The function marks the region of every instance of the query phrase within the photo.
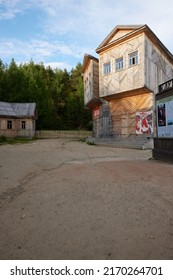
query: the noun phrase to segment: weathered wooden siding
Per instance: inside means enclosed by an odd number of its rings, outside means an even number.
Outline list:
[[[112,121],[110,113],[110,109],[109,102],[105,101],[103,101],[103,104],[99,107],[97,109],[99,112],[100,113],[95,116],[93,111],[93,135],[94,137],[103,138],[107,138],[113,135],[112,126]]]
[[[152,42],[145,34],[145,85],[150,89],[156,94],[158,91],[158,85],[167,81],[173,78],[173,66],[168,60],[165,56]]]
[[[89,136],[92,136],[92,132],[91,131],[79,130],[69,131],[51,130],[39,130],[37,131],[36,132],[36,137],[38,137],[40,139],[53,139],[57,138],[64,139],[81,139],[85,138]]]
[[[121,30],[116,33],[114,37],[113,35],[113,37],[109,42],[109,43],[113,42],[118,39],[133,31],[133,29],[129,29],[125,30]]]
[[[14,118],[0,118],[0,136],[13,137],[18,137],[16,136],[23,137],[34,137],[35,133],[35,120],[34,120],[30,118],[24,118],[20,119]],[[12,129],[7,129],[7,121],[12,121]],[[22,129],[22,121],[25,121],[26,123],[25,129]]]
[[[84,81],[84,104],[86,105],[91,99],[93,95],[91,84],[93,78],[92,75],[92,62],[91,60],[85,72],[83,77]]]
[[[85,72],[83,77],[84,81],[84,104],[86,105],[92,98],[97,97],[98,99],[99,95],[99,69],[98,71],[99,66],[98,62],[94,61],[95,60],[90,60],[89,64]]]
[[[94,97],[98,98],[99,96],[99,63],[93,60],[93,97]]]
[[[24,118],[26,119],[18,120],[18,136],[27,137],[34,137],[35,135],[35,120],[31,119],[30,119]],[[22,129],[21,124],[22,121],[25,121],[26,122],[26,126],[25,129]]]
[[[100,79],[99,81],[100,97],[104,97],[108,95],[112,95],[126,91],[142,88],[144,85],[144,35],[140,34],[132,39],[130,39],[120,44],[115,46],[110,49],[100,53],[99,62],[99,71]],[[129,54],[138,50],[138,64],[129,67]],[[115,59],[121,58],[119,57],[123,57],[124,61],[124,69],[115,72]],[[111,73],[103,76],[103,64],[111,61]]]
[[[136,133],[136,113],[139,112],[143,112],[147,111],[152,110],[153,102],[153,94],[151,93],[143,93],[145,94],[135,95],[137,96],[126,97],[110,101],[110,108],[113,126],[113,131],[114,135],[123,137],[127,137],[131,135],[135,135]]]

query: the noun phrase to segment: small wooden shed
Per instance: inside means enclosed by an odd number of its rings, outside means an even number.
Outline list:
[[[31,138],[35,136],[35,124],[37,117],[36,107],[36,103],[14,103],[0,102],[0,136],[10,137],[14,138],[15,137],[27,137]]]

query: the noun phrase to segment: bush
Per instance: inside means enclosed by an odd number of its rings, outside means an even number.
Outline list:
[[[4,143],[8,141],[7,140],[5,136],[0,136],[0,143]]]

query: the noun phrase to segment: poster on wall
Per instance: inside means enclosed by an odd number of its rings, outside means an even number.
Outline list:
[[[153,116],[152,111],[149,111],[145,112],[137,112],[136,115],[136,134],[152,134],[153,132]]]
[[[158,137],[173,137],[173,96],[170,96],[156,101],[157,117],[157,125]]]

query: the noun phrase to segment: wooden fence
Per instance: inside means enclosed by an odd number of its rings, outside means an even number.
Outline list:
[[[36,137],[40,139],[52,139],[57,138],[64,139],[82,139],[92,135],[92,131],[77,130],[73,131],[69,131],[51,130],[40,130],[36,131]]]

